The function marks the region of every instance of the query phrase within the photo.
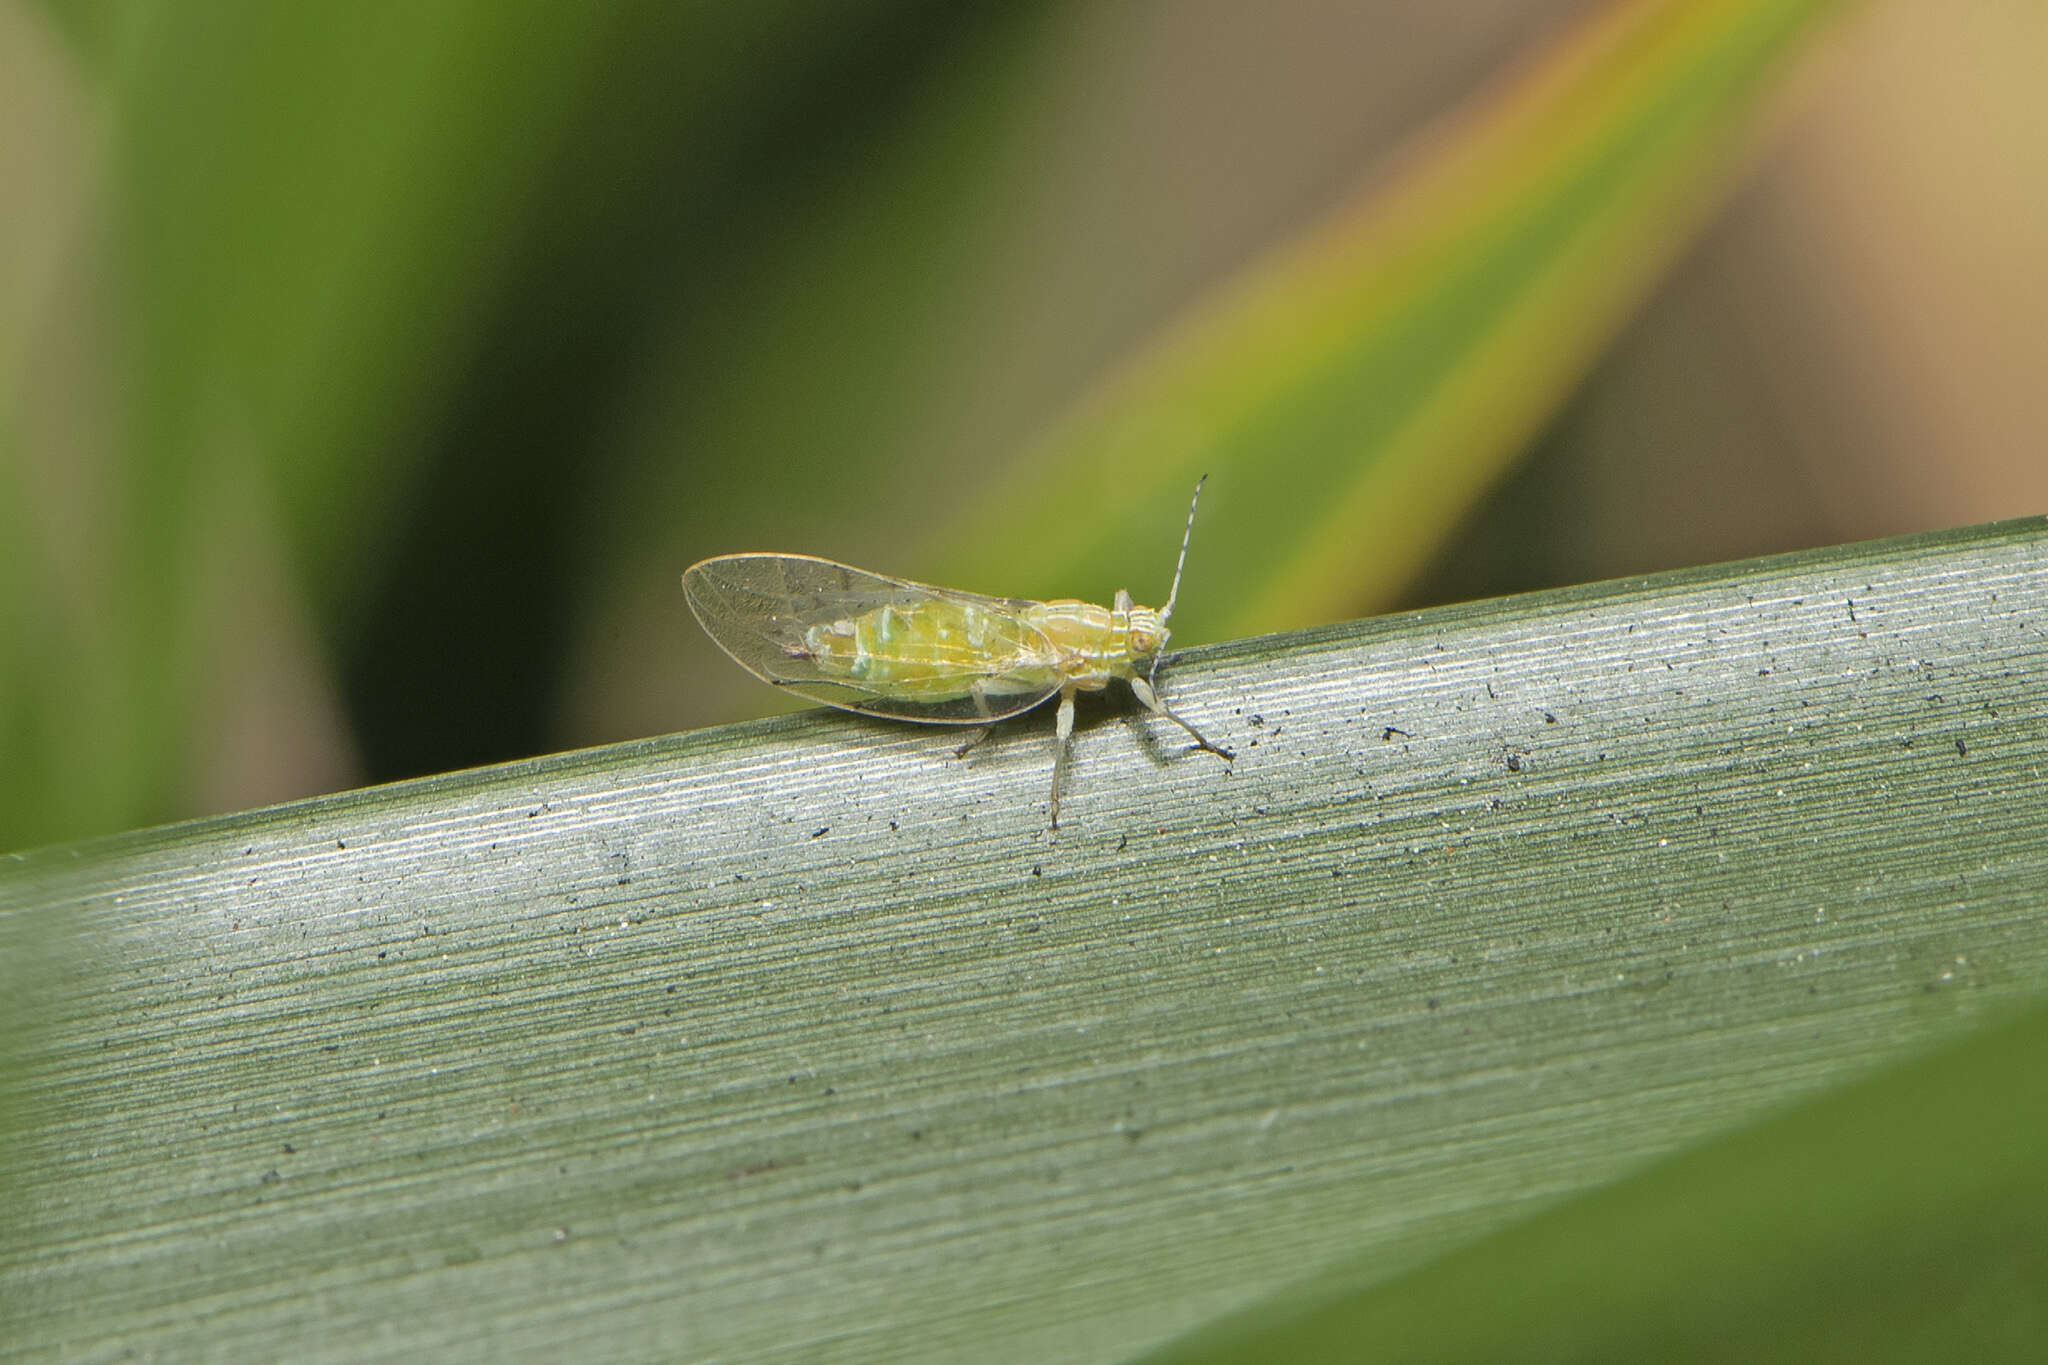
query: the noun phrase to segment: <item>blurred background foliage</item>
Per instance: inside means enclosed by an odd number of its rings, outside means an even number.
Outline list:
[[[471,0],[357,6],[0,1],[0,848],[14,848],[352,785],[730,719],[776,700],[715,654],[687,616],[677,575],[704,554],[779,547],[1006,595],[1160,598],[1193,478],[1212,474],[1177,622],[1181,644],[1353,614],[2043,510],[2048,297],[2048,10],[2030,0],[1947,7],[1928,0],[1475,0],[1452,8],[1317,0],[1025,6],[603,3]]]

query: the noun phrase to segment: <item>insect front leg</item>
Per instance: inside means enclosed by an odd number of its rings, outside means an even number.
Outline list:
[[[1056,718],[1056,751],[1050,801],[1050,823],[1053,830],[1058,828],[1059,795],[1063,776],[1067,764],[1075,718],[1074,685],[1062,687]]]
[[[1146,679],[1134,676],[1130,680],[1131,690],[1138,700],[1152,712],[1177,724],[1189,733],[1196,742],[1196,748],[1213,753],[1227,760],[1234,758],[1234,752],[1211,742],[1189,722],[1166,706],[1151,683]]]

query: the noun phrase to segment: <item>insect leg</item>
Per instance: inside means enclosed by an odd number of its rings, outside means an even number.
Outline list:
[[[970,733],[968,737],[954,749],[955,758],[965,758],[966,754],[990,736],[993,726],[985,724]],[[979,715],[986,719],[990,718],[991,713],[983,680],[977,679],[971,683],[971,696]]]
[[[1228,760],[1234,758],[1234,751],[1215,745],[1189,722],[1166,706],[1150,681],[1133,676],[1130,680],[1131,689],[1138,700],[1154,713],[1179,725],[1195,739],[1197,748],[1213,753]]]
[[[1050,824],[1053,829],[1058,829],[1059,794],[1064,771],[1068,761],[1070,741],[1075,719],[1074,686],[1068,685],[1062,689],[1056,717],[1056,740],[1057,744],[1050,801]]]

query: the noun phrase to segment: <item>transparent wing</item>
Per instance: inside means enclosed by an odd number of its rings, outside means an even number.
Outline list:
[[[773,685],[840,709],[926,723],[977,724],[1013,716],[1040,704],[1060,689],[1051,642],[1023,616],[1031,601],[986,597],[879,575],[817,557],[752,552],[700,561],[684,574],[683,585],[691,608],[708,635],[739,664]],[[845,657],[814,647],[814,632],[825,631],[828,643],[874,638],[885,608],[894,623],[928,639],[947,627],[956,641],[974,635],[973,648],[962,644],[936,651],[927,648],[915,659],[863,657],[864,672],[856,677]]]

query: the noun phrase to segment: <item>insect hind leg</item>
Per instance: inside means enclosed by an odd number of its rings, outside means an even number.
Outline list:
[[[988,738],[992,732],[992,723],[985,723],[969,734],[967,738],[953,750],[955,757],[964,759],[969,752]],[[993,721],[992,711],[989,705],[984,680],[976,679],[971,685],[970,694],[978,714],[986,722]]]
[[[1227,760],[1234,759],[1234,751],[1211,742],[1191,723],[1170,709],[1163,701],[1150,681],[1144,678],[1134,677],[1130,679],[1130,688],[1138,700],[1152,712],[1179,725],[1193,738],[1197,749],[1215,754]]]

